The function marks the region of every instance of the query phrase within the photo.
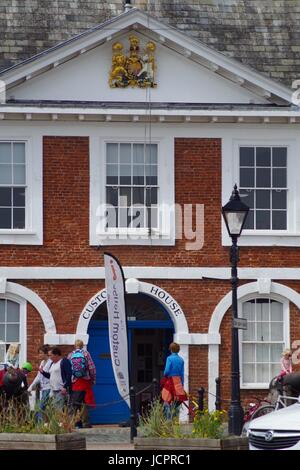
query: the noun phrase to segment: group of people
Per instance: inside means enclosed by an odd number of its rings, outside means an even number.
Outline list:
[[[82,410],[81,419],[76,423],[76,427],[89,427],[87,406],[95,406],[95,401],[92,388],[96,381],[96,370],[95,365],[88,351],[84,349],[83,342],[79,339],[75,341],[74,349],[67,357],[63,357],[60,348],[44,345],[39,348],[40,362],[38,373],[29,387],[27,381],[27,374],[33,370],[32,365],[28,362],[19,367],[18,360],[13,362],[9,356],[11,352],[8,350],[6,357],[6,367],[0,373],[0,390],[5,399],[18,398],[20,402],[26,403],[29,394],[39,385],[40,392],[37,419],[42,419],[42,414],[50,399],[56,409],[61,409],[65,406],[69,406],[74,412],[80,409]]]

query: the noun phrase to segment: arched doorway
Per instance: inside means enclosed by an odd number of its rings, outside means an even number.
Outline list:
[[[126,294],[128,322],[128,339],[131,383],[135,386],[137,392],[144,390],[152,381],[154,377],[158,380],[162,377],[166,357],[168,353],[168,345],[173,340],[174,326],[168,313],[164,306],[154,298],[144,293]],[[89,338],[88,349],[91,354],[97,368],[97,383],[94,389],[97,406],[91,413],[91,423],[96,424],[108,424],[126,422],[129,417],[129,409],[118,393],[112,369],[108,336],[108,327],[106,302],[102,302],[96,309],[89,323],[88,330]],[[137,396],[137,407],[140,411],[152,397],[151,394],[152,390],[148,389]]]

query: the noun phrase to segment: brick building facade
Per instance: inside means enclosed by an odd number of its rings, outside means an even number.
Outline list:
[[[65,352],[69,351],[76,337],[82,338],[97,363],[99,382],[96,392],[97,402],[104,403],[116,393],[113,381],[105,393],[102,378],[108,372],[106,342],[103,253],[108,250],[117,256],[124,268],[128,295],[131,299],[131,356],[136,370],[135,383],[140,387],[150,382],[149,377],[161,374],[168,339],[173,338],[180,343],[186,366],[186,387],[193,395],[201,385],[209,391],[209,406],[214,407],[215,377],[222,379],[222,398],[230,399],[231,297],[229,258],[230,240],[222,223],[221,206],[227,201],[236,181],[251,207],[252,217],[240,240],[239,287],[238,293],[240,314],[248,319],[248,331],[240,334],[240,358],[242,397],[246,400],[254,393],[265,395],[268,383],[278,368],[281,350],[294,344],[295,357],[299,335],[300,273],[298,266],[300,239],[298,208],[297,156],[300,148],[298,107],[292,104],[291,90],[136,9],[133,9],[38,56],[5,70],[0,75],[6,86],[6,100],[0,106],[0,253],[1,257],[0,284],[2,354],[12,340],[21,343],[21,357],[37,364],[37,346],[46,342],[60,345]],[[125,86],[112,88],[108,84],[114,44],[119,41],[125,48],[132,33],[139,38],[141,49],[149,38],[156,44],[156,86],[152,89]],[[149,199],[154,208],[153,215],[131,231],[121,220],[121,211],[137,202],[139,214],[146,213]],[[101,207],[109,203],[118,209],[117,225],[104,228]],[[100,411],[93,422],[108,422]],[[175,220],[174,203],[184,216]],[[185,208],[193,208],[192,222],[188,217]]]

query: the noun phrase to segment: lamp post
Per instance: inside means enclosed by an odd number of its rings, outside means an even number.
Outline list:
[[[237,264],[239,260],[239,250],[237,244],[237,240],[242,231],[249,211],[249,207],[241,201],[236,184],[228,203],[222,207],[222,213],[228,233],[232,240],[232,245],[230,251],[231,273],[232,299],[232,343],[231,366],[231,401],[229,411],[229,434],[240,435],[242,430],[244,412],[240,400],[240,381],[239,358],[238,325],[233,321],[238,318],[237,293],[238,280],[237,273]]]

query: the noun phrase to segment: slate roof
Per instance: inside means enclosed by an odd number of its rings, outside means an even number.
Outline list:
[[[174,26],[210,46],[250,66],[274,79],[290,87],[293,80],[300,78],[300,0],[132,0],[133,6],[146,10],[153,16],[165,23]],[[123,12],[123,0],[56,0],[52,1],[44,0],[2,0],[0,4],[0,71],[60,43]]]

